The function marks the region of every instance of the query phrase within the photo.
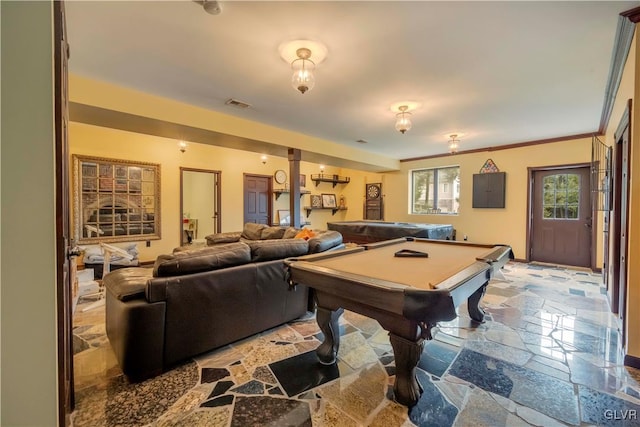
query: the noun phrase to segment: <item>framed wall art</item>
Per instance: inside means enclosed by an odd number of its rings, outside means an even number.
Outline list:
[[[323,207],[322,195],[310,195],[310,201],[311,207],[315,208],[319,208]]]
[[[321,195],[322,199],[322,207],[325,208],[335,208],[337,207],[336,196],[335,194],[323,194]]]
[[[73,155],[73,195],[74,207],[73,212],[74,238],[79,243],[115,242],[160,239],[160,165],[158,164],[77,155]]]

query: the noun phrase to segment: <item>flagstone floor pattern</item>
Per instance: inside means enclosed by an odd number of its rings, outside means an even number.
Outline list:
[[[640,425],[640,371],[623,366],[617,318],[610,313],[600,275],[571,269],[510,262],[490,284],[482,303],[487,320],[477,325],[466,314],[466,307],[460,307],[458,319],[438,325],[418,364],[417,375],[423,391],[420,401],[410,409],[393,402],[394,360],[388,336],[376,321],[347,311],[340,320],[341,344],[336,365],[325,366],[318,363],[314,351],[323,338],[312,315],[200,356],[154,378],[138,383],[130,383],[119,369],[104,330],[104,307],[82,313],[88,301],[80,301],[74,320],[74,359],[76,407],[71,419],[74,427],[91,426],[316,426],[543,426]]]

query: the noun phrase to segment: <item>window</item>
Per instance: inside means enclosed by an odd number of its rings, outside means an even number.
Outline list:
[[[576,220],[579,216],[579,208],[580,178],[579,174],[557,174],[544,177],[543,184],[543,219],[561,219]]]
[[[460,183],[459,173],[460,168],[456,166],[454,167],[413,170],[410,172],[411,186],[411,195],[410,197],[411,203],[410,214],[457,214],[459,207]]]

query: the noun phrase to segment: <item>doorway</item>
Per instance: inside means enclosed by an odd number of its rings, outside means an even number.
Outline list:
[[[529,212],[529,256],[527,260],[557,264],[593,268],[594,260],[592,245],[592,222],[593,214],[590,196],[590,168],[588,164],[545,168],[529,168],[531,208]]]
[[[272,204],[271,200],[272,188],[272,179],[270,175],[256,175],[244,174],[244,206],[243,210],[244,212],[243,223],[257,223],[270,225],[272,222]]]
[[[180,246],[204,242],[206,236],[216,233],[221,232],[221,223],[220,206],[221,202],[220,179],[221,171],[187,168],[180,167],[180,184]]]

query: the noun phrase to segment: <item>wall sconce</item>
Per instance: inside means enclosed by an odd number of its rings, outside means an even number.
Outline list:
[[[458,150],[459,145],[460,141],[459,139],[455,139],[460,135],[456,134],[450,134],[449,136],[450,140],[448,141],[449,151],[451,154],[455,154]]]
[[[313,89],[315,82],[315,77],[313,73],[315,67],[323,61],[327,53],[326,47],[320,43],[308,40],[297,40],[284,43],[279,46],[280,55],[283,59],[288,62],[293,70],[293,74],[291,78],[292,87],[303,94]],[[314,60],[311,60],[312,52]]]
[[[322,176],[324,173],[325,169],[325,165],[322,164],[319,166],[320,170],[320,175]]]
[[[187,143],[184,141],[179,141],[178,146],[181,152],[183,153],[185,152],[187,147]]]
[[[261,161],[263,165],[267,163],[267,157],[266,155],[262,155],[261,157]]]

